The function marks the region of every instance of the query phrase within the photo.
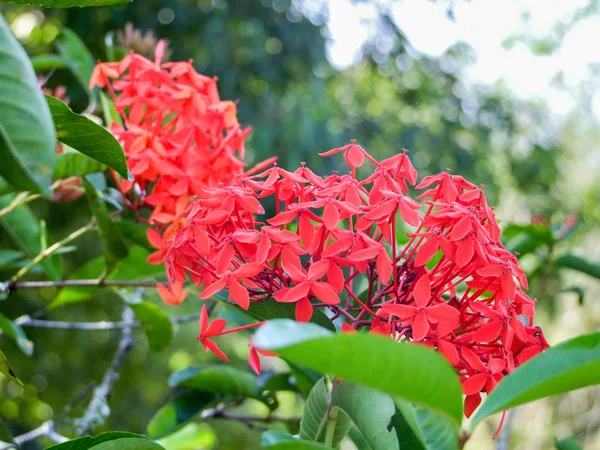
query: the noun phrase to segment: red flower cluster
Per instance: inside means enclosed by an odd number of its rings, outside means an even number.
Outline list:
[[[114,178],[127,206],[135,210],[145,206],[153,207],[150,222],[159,225],[171,225],[189,203],[190,196],[202,195],[202,187],[228,183],[243,174],[244,141],[251,128],[242,129],[237,119],[237,108],[234,102],[220,100],[216,79],[197,73],[190,62],[161,63],[164,50],[164,40],[157,45],[154,62],[132,52],[120,62],[97,64],[90,82],[90,87],[107,88],[125,125],[112,122],[111,131],[123,145],[129,168],[134,177],[134,182]]]
[[[539,327],[534,327],[534,302],[524,291],[528,282],[514,255],[507,251],[500,242],[500,229],[481,189],[461,177],[444,173],[424,178],[415,188],[424,192],[415,200],[408,196],[409,188],[417,183],[417,173],[405,152],[379,162],[354,143],[323,154],[343,153],[351,173],[343,175],[336,173],[324,179],[303,165],[292,173],[275,166],[259,174],[236,178],[230,185],[205,188],[195,192],[198,196],[182,214],[186,223],[169,242],[156,242],[160,249],[152,259],[165,261],[169,278],[177,293],[188,278],[202,290],[200,298],[205,300],[225,289],[237,305],[246,310],[250,303],[268,300],[295,304],[297,321],[310,321],[314,307],[328,310],[330,318],[342,321],[342,332],[363,329],[436,348],[456,368],[464,384],[466,416],[470,416],[481,401],[481,392],[490,392],[503,376],[548,346]],[[203,308],[200,339],[206,350],[227,359],[211,339],[238,329],[224,331],[226,322],[219,318],[210,324]],[[355,172],[368,159],[375,167],[366,179],[358,179]],[[276,215],[262,222],[263,200],[275,205]],[[399,247],[397,237],[407,225],[413,228],[405,245]],[[259,357],[251,346],[250,362],[255,371],[260,371]],[[418,214],[424,203],[426,210],[423,215]]]

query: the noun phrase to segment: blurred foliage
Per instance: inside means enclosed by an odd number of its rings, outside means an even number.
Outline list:
[[[569,291],[585,302],[585,288],[567,281],[558,261],[587,236],[598,222],[598,189],[590,186],[580,200],[573,202],[560,183],[578,124],[571,124],[571,133],[559,135],[542,104],[524,103],[502,88],[467,85],[461,81],[461,70],[475,57],[466,45],[455,45],[439,58],[431,58],[417,53],[390,18],[390,12],[382,8],[358,64],[340,71],[327,60],[327,8],[319,2],[280,0],[141,0],[125,5],[89,9],[45,10],[21,6],[0,6],[9,23],[31,25],[30,32],[20,36],[31,56],[57,53],[58,38],[64,26],[71,28],[85,42],[95,59],[107,60],[107,34],[117,40],[116,30],[123,30],[128,23],[170,41],[171,60],[193,59],[199,72],[218,77],[222,98],[238,100],[240,122],[253,127],[249,147],[252,163],[278,154],[282,166],[292,169],[304,161],[324,174],[336,168],[331,159],[324,161],[316,153],[345,144],[353,138],[380,159],[407,148],[421,176],[448,169],[484,186],[491,204],[509,203],[508,210],[526,207],[511,215],[525,221],[527,226],[507,228],[506,243],[519,253],[531,279],[531,290],[549,314],[556,309],[558,294]],[[118,331],[77,332],[29,328],[26,336],[36,344],[32,359],[21,353],[15,343],[3,338],[3,348],[26,388],[2,381],[0,412],[15,435],[29,430],[58,413],[102,375],[110,363],[118,338]],[[194,339],[198,329],[194,323],[178,326],[169,351],[149,356],[142,331],[135,331],[136,348],[126,360],[114,393],[113,410],[105,429],[142,432],[155,411],[164,404],[169,392],[166,380],[170,372],[208,361]],[[52,243],[90,220],[91,214],[85,198],[62,205],[37,200],[30,205],[37,217],[45,220]],[[56,320],[118,320],[123,301],[115,294],[104,290],[91,301],[54,309],[48,316]],[[0,304],[3,315],[13,318],[45,308],[58,296],[56,288],[17,294]],[[71,108],[80,113],[88,108],[88,92],[68,68],[43,73],[49,77],[48,86],[67,85]],[[103,253],[95,235],[88,235],[77,241],[78,251],[60,256],[66,277]],[[223,339],[230,352],[241,357],[233,363],[245,368],[246,347],[234,339]],[[198,304],[192,297],[179,308],[159,306],[171,316],[198,312]],[[6,262],[0,257],[0,282],[9,278],[22,263],[17,257]],[[129,31],[122,36],[119,43],[148,47],[148,40]],[[213,429],[248,435],[246,427],[234,430],[222,419],[214,419]],[[0,227],[0,254],[13,246],[10,237]],[[201,429],[199,447],[220,440]],[[224,307],[219,312],[241,322],[245,319]],[[223,440],[218,448],[240,448]],[[292,414],[298,414],[298,406],[289,401]],[[81,414],[81,403],[74,406],[73,415]],[[146,299],[159,303],[152,293]],[[251,430],[254,441],[261,435]]]

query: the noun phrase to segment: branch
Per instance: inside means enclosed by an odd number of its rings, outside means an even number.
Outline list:
[[[94,389],[90,402],[83,416],[74,423],[76,430],[76,434],[79,436],[86,434],[94,427],[103,425],[110,413],[110,409],[108,405],[108,400],[113,390],[115,382],[118,378],[118,373],[125,357],[134,346],[131,334],[131,329],[134,322],[134,316],[133,312],[130,308],[126,308],[123,312],[123,321],[126,325],[123,329],[120,341],[111,364],[106,372],[100,385]]]
[[[57,433],[54,429],[55,425],[54,421],[50,420],[50,421],[45,422],[37,428],[21,435],[15,437],[13,441],[15,443],[10,443],[0,442],[0,450],[5,450],[19,448],[23,444],[43,436],[47,437],[55,443],[60,443],[68,441],[69,439]]]
[[[47,281],[30,281],[13,283],[10,287],[11,291],[22,289],[38,289],[52,287],[67,287],[71,286],[80,287],[156,287],[158,283],[154,281],[126,281],[116,280],[94,279],[86,279],[82,280]]]
[[[13,322],[18,325],[25,327],[32,327],[71,330],[87,331],[125,329],[132,328],[137,328],[142,326],[141,322],[137,321],[127,322],[129,321],[111,322],[106,321],[92,322],[71,322],[34,319],[29,316],[21,316]],[[198,320],[198,314],[191,314],[189,315],[170,318],[171,323],[178,324],[190,322]]]

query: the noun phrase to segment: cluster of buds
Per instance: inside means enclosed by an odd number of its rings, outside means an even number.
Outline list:
[[[490,392],[504,376],[548,346],[540,328],[534,326],[534,301],[525,292],[527,280],[515,257],[500,243],[500,229],[482,190],[461,177],[445,173],[426,177],[417,185],[417,173],[405,152],[379,162],[354,142],[321,155],[343,154],[350,173],[321,177],[303,165],[292,173],[275,165],[260,174],[238,177],[227,185],[203,188],[181,215],[181,226],[169,241],[153,239],[159,249],[150,259],[165,262],[171,289],[179,293],[188,279],[201,290],[200,299],[208,299],[221,291],[228,291],[229,301],[246,310],[252,302],[274,301],[295,304],[296,320],[304,322],[311,320],[314,308],[323,308],[345,333],[360,330],[382,334],[397,340],[416,342],[437,349],[455,367],[463,383],[466,416],[470,416],[481,401],[481,393]],[[210,322],[203,307],[199,341],[223,360],[227,358],[212,339],[229,332],[223,319]],[[357,178],[357,171],[368,159],[375,169],[364,179]],[[249,359],[254,370],[261,371],[256,348],[251,347]],[[276,215],[263,219],[265,210],[261,202],[275,205]],[[409,196],[409,185],[423,191],[415,200]],[[404,233],[409,241],[399,246],[397,235]]]
[[[153,209],[148,221],[158,228],[176,224],[176,219],[188,206],[190,197],[203,194],[203,186],[216,186],[220,183],[229,183],[244,174],[244,142],[251,128],[243,129],[238,122],[236,104],[231,101],[222,101],[219,96],[216,79],[197,73],[190,62],[175,62],[161,63],[166,44],[160,40],[156,47],[155,60],[151,61],[133,52],[119,62],[97,64],[89,85],[106,88],[112,98],[123,123],[112,122],[110,129],[122,144],[134,181],[120,179],[113,173],[117,186],[121,192],[126,206],[135,211],[145,208]]]

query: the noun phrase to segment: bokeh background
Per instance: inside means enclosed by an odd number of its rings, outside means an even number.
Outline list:
[[[257,162],[275,154],[284,168],[292,169],[304,161],[324,174],[336,169],[332,160],[322,161],[317,153],[356,140],[378,159],[408,149],[420,176],[448,169],[484,186],[503,226],[507,246],[518,253],[530,280],[530,294],[538,299],[538,324],[543,326],[551,345],[600,326],[600,184],[597,180],[600,169],[600,50],[600,1],[549,2],[542,0],[467,1],[392,0],[135,0],[129,5],[84,9],[56,10],[0,5],[0,9],[31,56],[53,52],[63,26],[75,30],[98,60],[107,60],[107,38],[152,55],[152,39],[137,39],[126,24],[168,40],[172,61],[193,59],[196,70],[218,78],[222,98],[238,100],[239,120],[253,128],[248,144],[251,161]],[[3,338],[2,347],[26,385],[24,392],[14,384],[0,381],[0,413],[15,434],[28,431],[59,412],[105,372],[118,340],[118,332],[86,332],[26,329],[36,348],[31,359],[21,354],[12,343]],[[208,360],[195,340],[197,324],[180,325],[173,346],[161,355],[148,355],[143,335],[136,333],[136,348],[126,361],[112,398],[112,414],[105,428],[142,432],[150,417],[169,395],[166,379],[171,371]],[[587,448],[600,448],[600,390],[591,388],[520,407],[513,416],[510,448],[531,450],[551,448],[554,439],[572,435]],[[63,205],[34,202],[34,212],[46,221],[51,236],[58,240],[90,218],[85,198]],[[46,316],[56,320],[119,320],[120,301],[111,294],[102,294],[87,302],[54,310]],[[58,294],[52,289],[16,295],[0,303],[2,313],[12,318],[42,309]],[[60,256],[67,275],[102,253],[93,235],[79,241],[78,251]],[[50,75],[47,86],[66,85],[74,110],[86,109],[85,93],[67,69]],[[496,421],[491,420],[478,428],[467,449],[493,449]],[[180,308],[164,308],[171,316],[197,312],[198,303],[192,295]],[[227,344],[245,368],[246,343],[231,339]],[[0,281],[14,273],[14,261],[0,262]],[[11,236],[0,228],[0,248],[11,248]],[[241,448],[239,438],[228,443],[221,439],[214,448]],[[255,432],[244,428],[235,431],[251,444]],[[291,397],[285,403],[291,412],[299,407]],[[210,448],[210,441],[200,441],[195,448]]]

